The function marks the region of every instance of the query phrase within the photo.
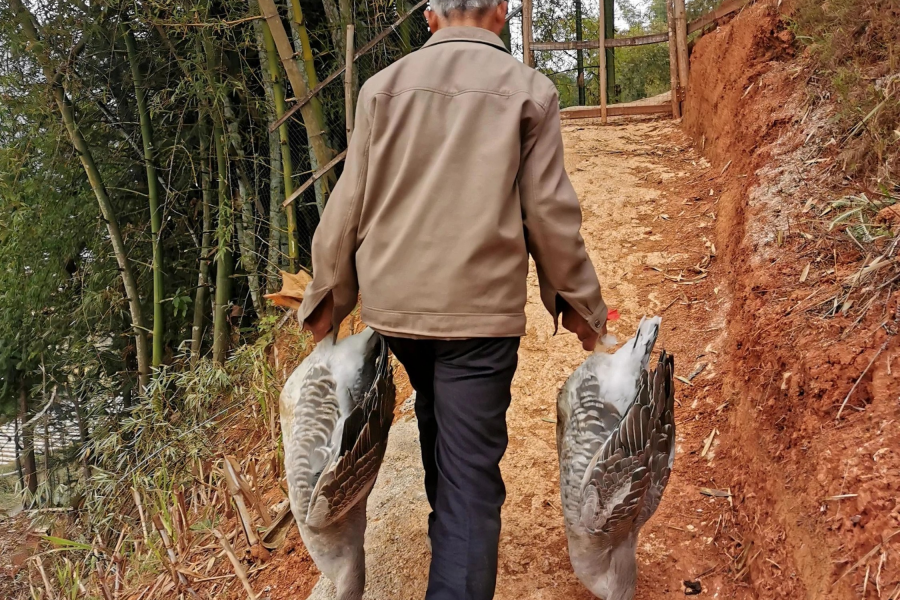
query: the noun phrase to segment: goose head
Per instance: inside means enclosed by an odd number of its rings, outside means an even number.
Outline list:
[[[576,572],[584,585],[596,596],[602,600],[633,600],[637,579],[636,544],[638,535],[632,534],[620,543],[602,551],[598,554],[595,549],[579,553],[573,548],[571,557]]]

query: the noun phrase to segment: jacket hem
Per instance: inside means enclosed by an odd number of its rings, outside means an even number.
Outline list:
[[[502,314],[455,314],[391,311],[370,308],[363,305],[361,309],[361,320],[375,331],[394,337],[400,337],[450,340],[454,339],[520,337],[525,335],[526,318],[524,313]]]

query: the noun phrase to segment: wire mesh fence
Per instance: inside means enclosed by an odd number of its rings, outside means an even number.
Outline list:
[[[597,40],[599,36],[598,24],[601,0],[534,0],[533,5],[533,38],[535,42],[573,42],[577,40]],[[578,51],[574,50],[534,51],[535,68],[549,77],[557,87],[562,108],[579,104],[578,81]],[[586,105],[595,105],[599,103],[599,80],[598,71],[599,57],[597,49],[581,50]],[[580,25],[575,16],[580,10]]]

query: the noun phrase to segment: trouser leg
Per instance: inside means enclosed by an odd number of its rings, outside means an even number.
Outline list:
[[[433,553],[426,599],[431,600],[488,600],[493,597],[496,583],[498,545],[501,522],[500,511],[505,499],[505,489],[498,466],[507,446],[506,412],[510,403],[510,387],[517,363],[518,338],[435,341],[434,405],[437,428],[436,456],[438,477],[435,510],[436,518],[432,531]]]
[[[397,338],[388,338],[389,346],[396,357],[404,367],[409,377],[412,386],[416,393],[415,409],[419,434],[423,466],[425,474],[424,483],[427,497],[431,510],[429,517],[429,537],[435,518],[435,507],[438,476],[435,452],[437,437],[437,424],[434,407],[434,378],[435,356],[432,341]]]

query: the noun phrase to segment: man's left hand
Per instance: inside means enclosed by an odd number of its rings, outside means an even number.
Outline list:
[[[568,304],[562,311],[562,324],[564,328],[577,335],[583,346],[584,350],[589,351],[593,351],[596,347],[599,337],[607,333],[607,327],[605,323],[599,333],[593,329],[583,317]]]
[[[334,301],[332,293],[330,291],[303,323],[303,330],[311,332],[316,343],[320,342],[331,332],[334,308]]]

